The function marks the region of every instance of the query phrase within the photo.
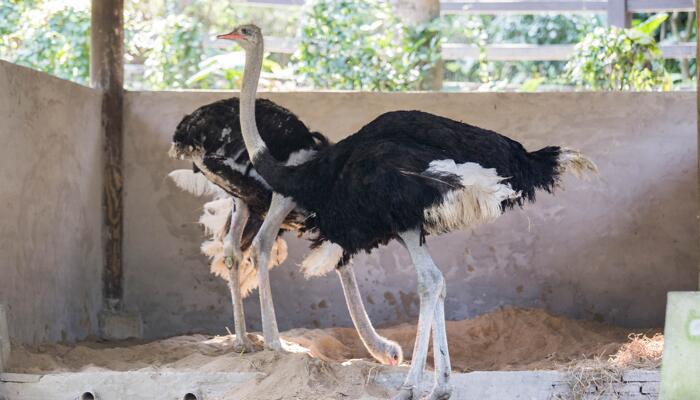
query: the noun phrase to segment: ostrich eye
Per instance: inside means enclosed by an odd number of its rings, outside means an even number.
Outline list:
[[[243,28],[242,31],[243,34],[247,35],[251,34],[250,33],[249,29],[245,28]]]

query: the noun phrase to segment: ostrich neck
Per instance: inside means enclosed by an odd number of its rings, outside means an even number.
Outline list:
[[[266,150],[266,146],[259,133],[255,119],[255,100],[262,64],[264,47],[262,42],[253,49],[246,51],[245,65],[244,70],[240,101],[240,122],[242,134],[245,144],[252,161],[264,150]]]
[[[256,123],[255,115],[256,93],[262,65],[264,47],[262,42],[250,50],[246,50],[246,58],[240,102],[240,120],[241,130],[245,145],[253,165],[258,172],[271,187],[274,191],[288,196],[293,189],[295,180],[290,170],[273,157],[259,133]]]

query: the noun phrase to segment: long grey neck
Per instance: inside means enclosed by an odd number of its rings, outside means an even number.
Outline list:
[[[275,191],[288,196],[294,187],[295,182],[288,168],[273,157],[259,133],[255,118],[255,98],[262,65],[264,45],[261,43],[253,49],[246,51],[246,58],[240,102],[240,122],[242,135],[251,161],[256,170]]]
[[[242,134],[245,144],[251,160],[255,160],[256,155],[267,148],[259,133],[255,119],[255,113],[256,93],[262,65],[264,46],[262,40],[254,49],[246,51],[245,63],[243,80],[240,99],[240,122]]]

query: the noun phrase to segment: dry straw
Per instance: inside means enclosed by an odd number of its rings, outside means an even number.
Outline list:
[[[619,399],[620,395],[616,391],[616,387],[624,383],[623,378],[623,371],[633,369],[655,369],[660,367],[663,353],[664,338],[662,334],[657,333],[650,337],[643,334],[629,334],[629,342],[622,345],[618,351],[605,359],[601,356],[573,362],[566,368],[568,392],[566,395],[558,394],[554,399],[569,400],[586,400]]]

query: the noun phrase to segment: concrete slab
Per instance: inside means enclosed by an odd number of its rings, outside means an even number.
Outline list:
[[[191,400],[216,399],[237,386],[255,379],[256,373],[202,372],[142,372],[138,371],[128,372],[116,372],[106,371],[39,375],[15,374],[0,374],[0,400],[74,400],[78,399],[115,400],[156,400],[160,399],[177,400],[186,399]]]
[[[675,400],[700,399],[700,292],[670,292],[668,296],[665,327],[664,331],[665,335],[661,388],[661,398],[665,400]]]
[[[151,400],[166,399],[171,400],[186,399],[190,400],[215,399],[239,385],[246,384],[260,375],[255,373],[205,372],[90,372],[42,375],[0,374],[0,400],[33,400],[38,399],[75,400],[87,393],[100,400]],[[477,399],[482,400],[559,400],[570,399],[566,374],[558,371],[489,371],[487,372],[457,373],[452,378],[454,389],[451,400]],[[624,382],[616,386],[612,398],[619,400],[649,400],[658,398],[657,393],[645,392],[643,388],[659,384],[659,371],[633,371],[623,376]],[[373,380],[373,384],[392,390],[400,386],[404,377],[403,372],[382,373]],[[595,399],[602,400],[609,398],[597,393],[596,387],[592,387],[590,392],[583,400]],[[433,375],[427,373],[424,377],[424,389],[430,389]],[[372,397],[362,397],[368,400]]]

